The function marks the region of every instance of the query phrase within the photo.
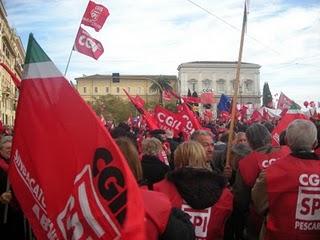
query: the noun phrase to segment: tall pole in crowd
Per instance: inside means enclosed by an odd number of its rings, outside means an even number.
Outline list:
[[[227,153],[226,166],[230,166],[231,148],[234,132],[234,128],[236,117],[236,107],[238,96],[238,92],[240,80],[240,73],[242,54],[243,50],[244,38],[247,20],[247,3],[245,0],[243,18],[241,36],[239,53],[237,66],[235,83],[234,94],[232,100],[231,123],[230,121],[230,124],[229,133],[227,149]]]

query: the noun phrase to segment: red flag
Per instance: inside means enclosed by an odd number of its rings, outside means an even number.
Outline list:
[[[251,116],[249,121],[252,122],[257,122],[262,121],[263,117],[262,115],[258,110],[254,110],[254,111]]]
[[[155,117],[157,121],[160,128],[163,129],[169,129],[173,131],[175,137],[177,137],[181,131],[182,133],[183,131],[187,124],[187,121],[178,114],[172,112],[162,107],[158,106],[156,106],[155,111]]]
[[[192,111],[191,111],[186,103],[182,103],[181,105],[182,105],[184,113],[186,114],[184,118],[187,120],[191,121],[192,125],[195,130],[197,130],[201,129],[201,126],[198,120]],[[187,115],[188,119],[186,117]]]
[[[24,75],[21,85],[15,125],[11,161],[9,176],[14,192],[38,239],[144,239],[144,217],[143,204],[137,184],[121,152],[96,115],[64,77],[30,34],[24,69]]]
[[[298,113],[292,114],[288,113],[284,115],[278,123],[277,125],[272,132],[272,143],[274,146],[279,145],[279,137],[282,131],[284,131],[290,123],[296,119],[307,119],[307,117],[303,114]]]
[[[136,95],[136,97],[134,99],[137,105],[139,105],[142,109],[144,106],[145,102],[143,98],[142,98],[138,95]]]
[[[106,20],[109,15],[109,12],[107,8],[102,5],[94,3],[95,2],[89,1],[87,8],[82,19],[81,24],[83,24],[87,26],[89,26],[95,29],[95,31],[99,31],[103,26]]]
[[[278,102],[277,108],[282,110],[287,109],[301,109],[301,107],[292,100],[286,96],[286,95],[281,92]]]
[[[103,53],[104,51],[104,49],[101,43],[97,40],[91,37],[89,33],[80,27],[79,26],[78,34],[77,34],[74,46],[74,50],[79,52],[83,54],[93,58],[97,60]]]
[[[214,94],[211,92],[207,92],[203,93],[200,95],[201,103],[204,104],[213,104],[215,102],[214,99]]]
[[[170,92],[165,90],[165,91],[162,92],[163,99],[167,101],[170,101],[172,98],[172,96]]]
[[[136,108],[142,115],[146,122],[150,130],[159,129],[159,128],[156,121],[152,115],[147,111],[143,108],[143,104],[141,104],[141,98],[139,97],[137,102],[137,99],[132,97],[124,88],[123,90],[129,99]]]
[[[200,103],[200,98],[196,97],[190,97],[186,96],[188,97],[182,97],[183,100],[187,103]]]

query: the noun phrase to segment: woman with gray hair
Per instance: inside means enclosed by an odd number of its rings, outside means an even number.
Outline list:
[[[286,131],[286,137],[287,143],[293,153],[283,158],[261,173],[252,190],[252,197],[253,203],[258,213],[265,217],[266,222],[261,230],[260,240],[274,240],[289,239],[314,240],[319,239],[320,233],[320,201],[319,197],[320,177],[320,160],[313,150],[317,144],[317,131],[315,126],[311,121],[299,119],[291,122]]]
[[[146,180],[149,187],[151,190],[153,184],[162,180],[167,172],[171,169],[168,165],[161,161],[159,157],[163,149],[162,148],[162,143],[157,138],[151,137],[153,138],[147,138],[142,141],[142,158],[141,163],[143,172],[144,180]]]

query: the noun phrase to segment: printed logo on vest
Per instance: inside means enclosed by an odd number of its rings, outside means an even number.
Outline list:
[[[295,229],[299,230],[308,231],[320,230],[320,175],[316,174],[301,174],[299,177],[299,183],[300,183],[297,201],[296,214]]]
[[[208,230],[208,226],[210,218],[211,212],[211,207],[201,210],[197,210],[192,208],[188,205],[186,204],[182,204],[181,208],[185,213],[189,214],[191,218],[190,220],[193,224],[195,228],[195,234],[197,239],[206,239]]]

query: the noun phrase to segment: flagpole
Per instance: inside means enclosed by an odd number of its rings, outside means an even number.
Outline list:
[[[70,52],[68,60],[64,74],[65,77],[67,73],[67,72],[70,62],[74,47],[72,47],[71,52]]]
[[[236,113],[236,106],[237,102],[239,85],[240,79],[240,71],[243,48],[244,40],[244,35],[246,26],[247,16],[247,10],[246,1],[245,1],[243,18],[241,36],[239,53],[236,73],[235,86],[234,93],[232,101],[232,106],[231,119],[229,131],[228,143],[227,148],[226,167],[230,167],[231,147],[233,139]]]

